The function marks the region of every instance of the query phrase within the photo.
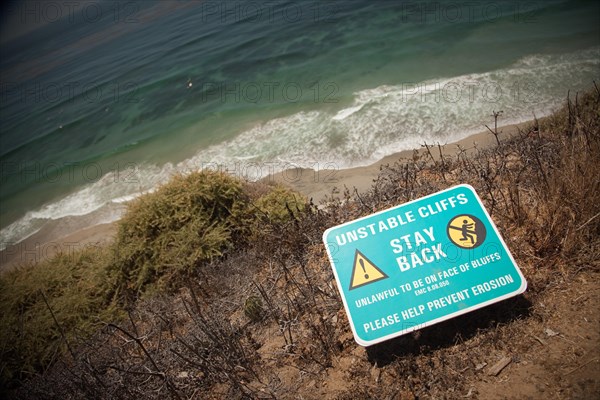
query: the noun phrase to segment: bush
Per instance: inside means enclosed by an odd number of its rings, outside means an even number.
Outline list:
[[[202,264],[222,255],[237,240],[243,240],[248,229],[250,217],[248,206],[249,200],[240,181],[225,174],[212,172],[198,172],[185,176],[177,176],[153,193],[142,196],[131,204],[126,215],[120,222],[116,241],[113,247],[115,258],[112,268],[116,273],[119,285],[125,289],[139,293],[152,287],[160,289],[170,286],[175,278],[183,276]]]
[[[275,186],[267,193],[257,199],[256,204],[257,207],[270,223],[281,224],[290,220],[290,218],[296,218],[305,211],[305,199],[299,194],[281,186]]]
[[[119,309],[114,298],[106,268],[106,252],[96,248],[90,248],[74,254],[59,254],[50,260],[34,265],[25,266],[0,276],[0,378],[1,384],[5,387],[34,373],[44,369],[54,361],[67,347],[66,341],[72,343],[78,337],[92,331],[100,320],[113,320],[119,315]]]
[[[263,317],[263,312],[264,312],[263,308],[262,301],[259,297],[252,295],[245,299],[244,305],[244,313],[251,321],[255,322],[260,321]]]
[[[177,280],[190,274],[198,267],[222,255],[235,244],[242,245],[259,229],[266,218],[271,223],[281,223],[302,212],[304,205],[301,195],[279,186],[265,186],[257,184],[246,184],[231,176],[219,172],[203,171],[184,176],[179,175],[153,193],[145,195],[132,202],[125,216],[120,222],[116,241],[113,247],[114,261],[111,267],[116,276],[119,287],[135,297],[141,293],[173,287]]]

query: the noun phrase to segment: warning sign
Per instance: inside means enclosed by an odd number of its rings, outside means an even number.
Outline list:
[[[525,292],[527,283],[500,234],[473,188],[467,185],[461,185],[328,229],[323,237],[336,281],[355,339],[360,345],[367,346],[432,325]]]
[[[349,290],[353,289],[388,278],[388,276],[376,266],[358,250],[356,250],[353,266],[352,278]]]

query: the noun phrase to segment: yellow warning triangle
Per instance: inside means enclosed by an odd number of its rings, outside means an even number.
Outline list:
[[[389,277],[358,250],[356,250],[352,274],[351,282],[349,290],[350,290],[378,281]]]

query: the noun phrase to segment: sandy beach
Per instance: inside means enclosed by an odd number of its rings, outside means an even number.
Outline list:
[[[68,254],[89,246],[103,246],[111,242],[117,230],[117,222],[82,227],[84,217],[72,217],[49,222],[39,231],[21,242],[7,246],[5,250],[0,251],[0,273],[8,271],[20,265],[39,262],[61,252]],[[407,150],[387,156],[371,165],[346,169],[328,169],[320,171],[309,169],[296,169],[283,171],[274,175],[265,177],[262,181],[281,183],[301,193],[318,205],[327,196],[331,195],[334,188],[342,189],[346,187],[356,190],[360,193],[369,190],[381,167],[403,159],[409,159],[413,157],[414,150]],[[442,145],[444,154],[455,154],[459,146],[469,152],[496,144],[493,134],[486,130],[456,142]],[[499,127],[500,139],[517,134],[519,128],[532,125],[533,120],[519,124]],[[436,148],[434,156],[438,153]],[[417,149],[421,152],[426,150]]]

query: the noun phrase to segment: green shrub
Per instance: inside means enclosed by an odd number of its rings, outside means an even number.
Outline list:
[[[279,224],[289,221],[291,217],[296,218],[304,212],[306,201],[300,194],[282,186],[274,186],[269,192],[257,199],[256,204],[257,208],[261,211],[262,215],[267,217],[268,222]]]
[[[45,368],[67,348],[62,335],[71,343],[83,335],[90,333],[101,320],[114,320],[119,314],[119,309],[113,297],[112,285],[107,274],[105,252],[97,248],[90,248],[73,254],[60,254],[49,260],[35,265],[28,265],[6,273],[0,276],[0,381],[4,387]]]
[[[173,287],[178,279],[187,276],[199,266],[220,256],[234,245],[242,245],[267,223],[274,224],[282,223],[300,214],[304,208],[304,201],[300,195],[280,186],[271,187],[244,183],[233,177],[219,172],[203,171],[184,176],[178,175],[154,192],[140,197],[130,205],[128,211],[120,223],[116,241],[113,247],[114,259],[112,268],[120,287],[135,298],[140,294]]]
[[[250,320],[255,322],[260,321],[263,317],[263,307],[261,298],[254,295],[251,295],[245,300],[244,305],[244,313]]]
[[[120,286],[137,293],[153,288],[160,289],[172,285],[175,279],[191,272],[194,268],[219,256],[226,250],[231,247],[234,240],[243,240],[248,229],[250,215],[248,211],[249,197],[244,193],[242,183],[238,180],[225,174],[213,172],[197,172],[186,176],[175,176],[171,181],[152,193],[140,197],[131,204],[125,216],[120,222],[116,241],[113,247],[115,258],[112,268],[116,273]]]

